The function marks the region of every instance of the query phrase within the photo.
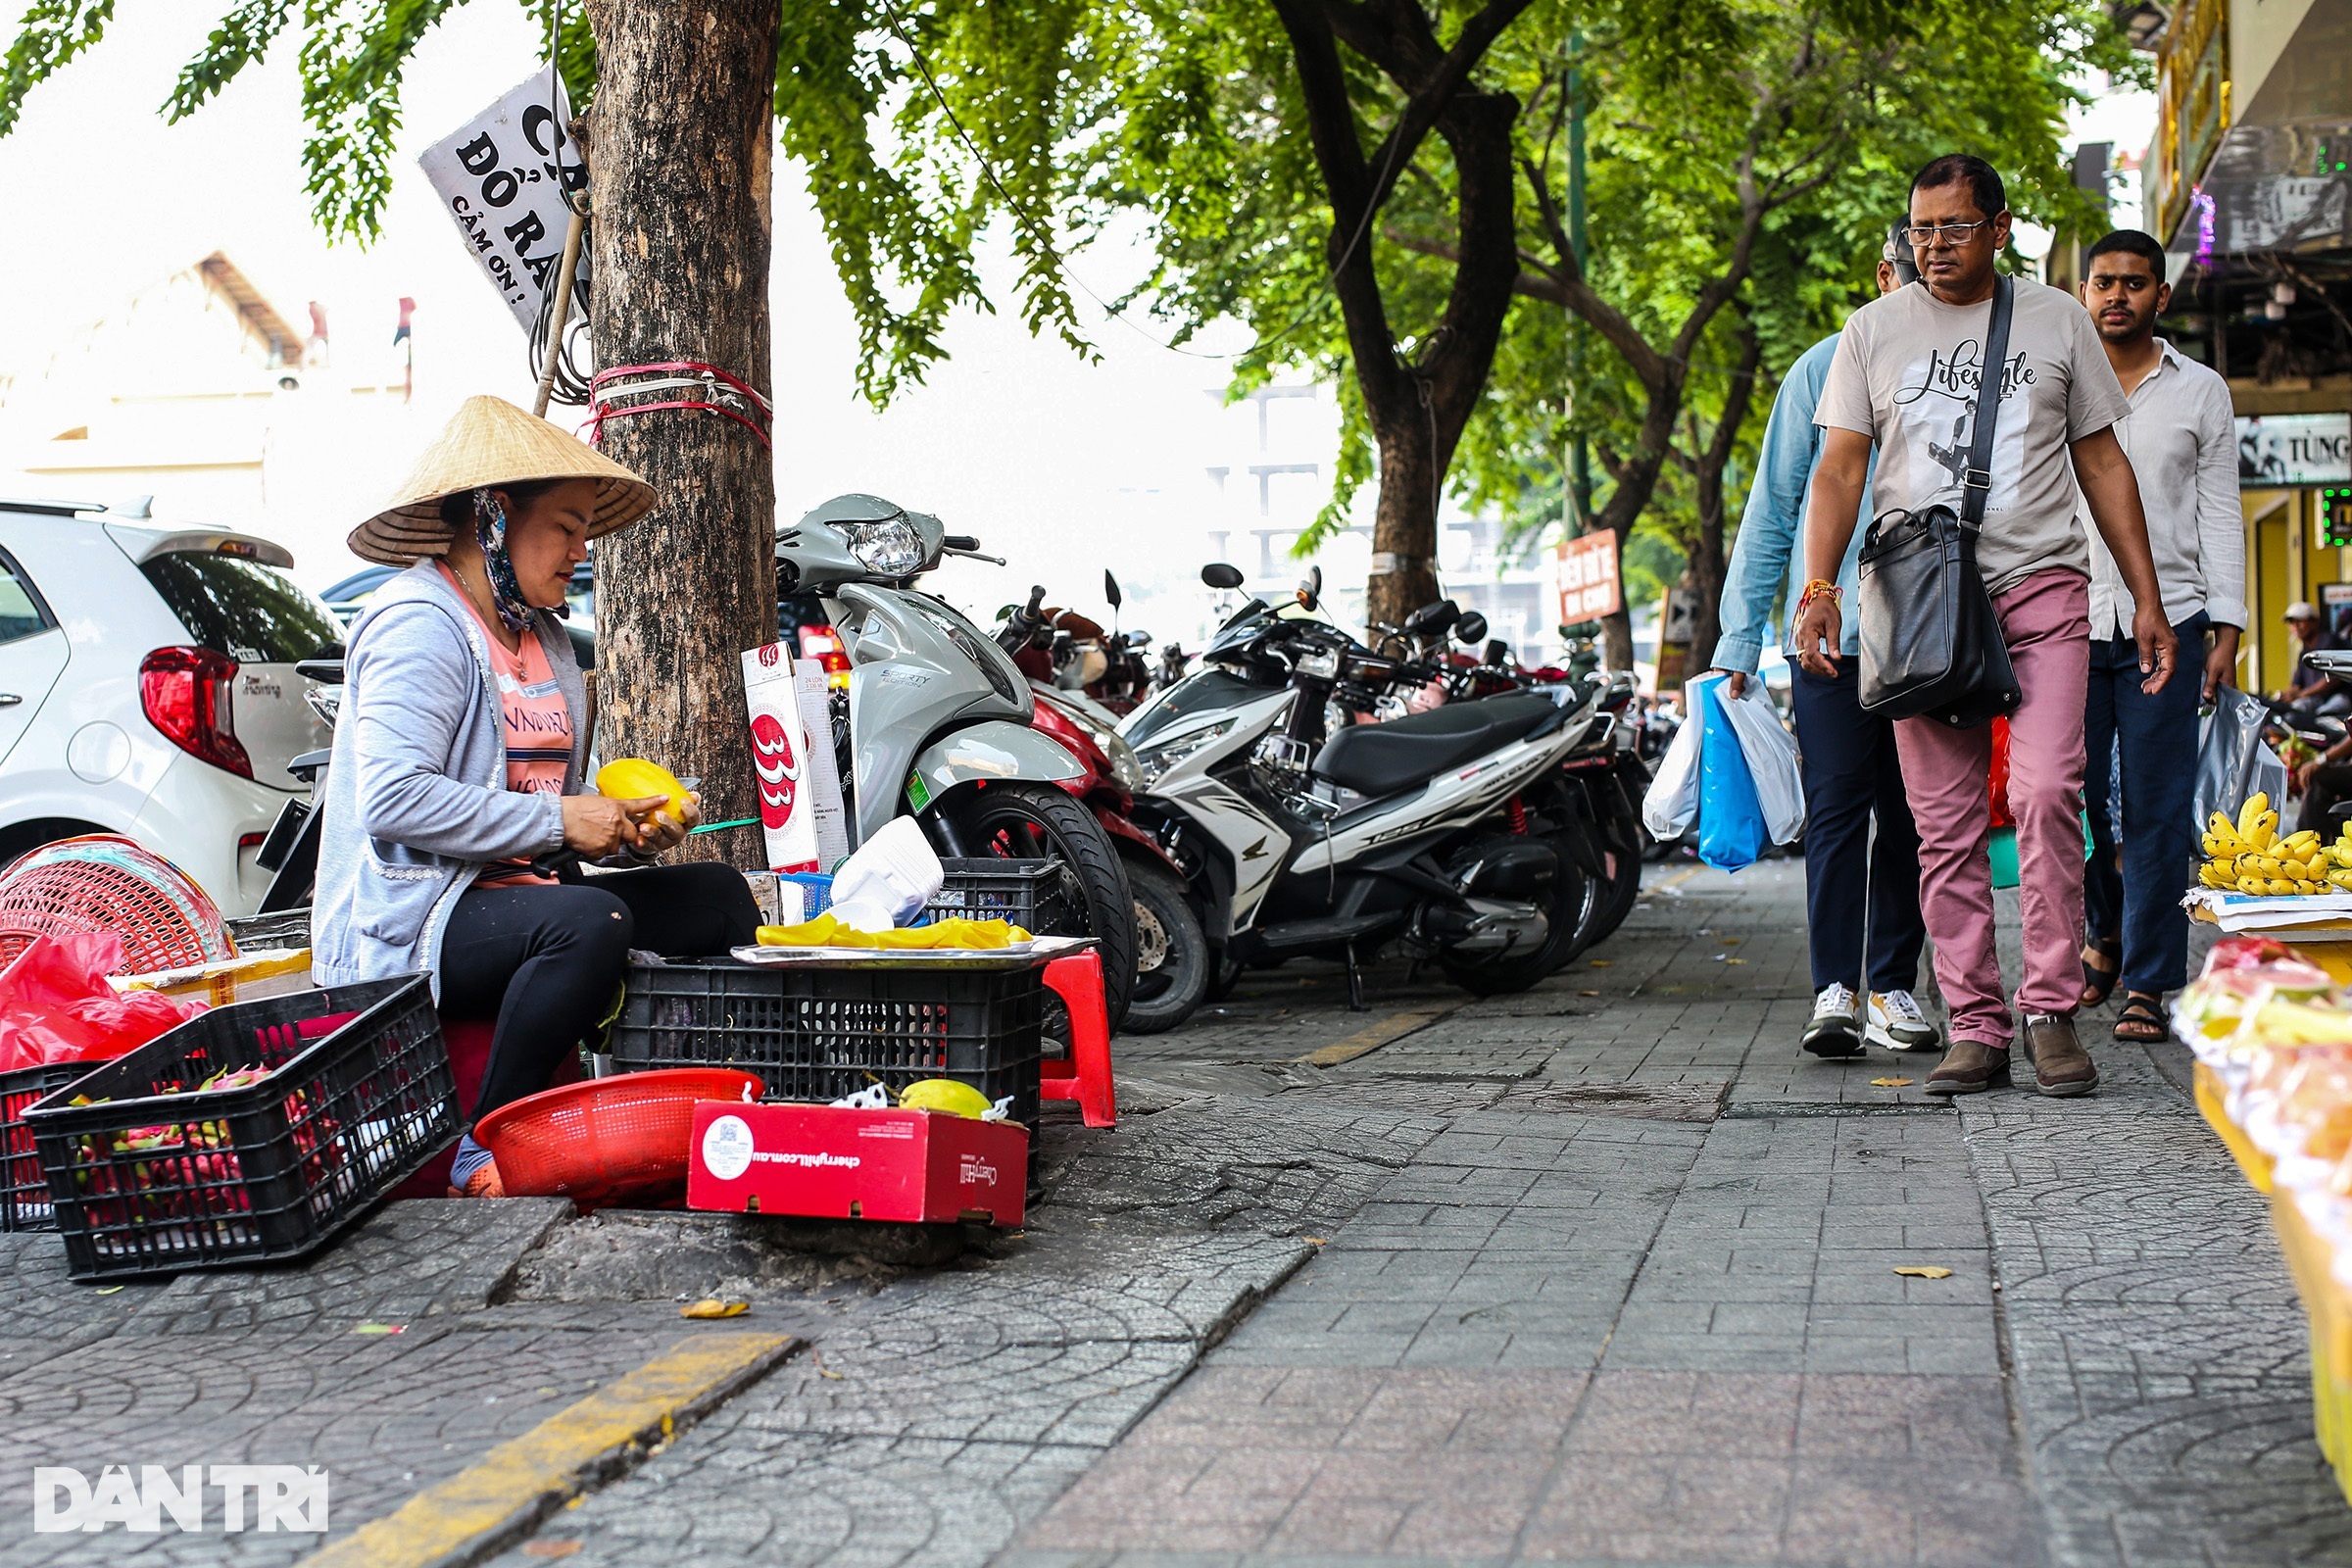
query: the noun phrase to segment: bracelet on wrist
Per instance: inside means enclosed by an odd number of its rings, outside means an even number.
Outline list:
[[[1837,582],[1821,579],[1815,579],[1808,582],[1801,592],[1796,612],[1801,616],[1816,598],[1827,596],[1834,601],[1842,603],[1842,589]]]

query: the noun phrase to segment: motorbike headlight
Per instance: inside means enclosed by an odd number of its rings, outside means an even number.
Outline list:
[[[924,569],[929,551],[920,532],[908,518],[902,516],[880,521],[837,524],[851,553],[873,573],[891,577],[906,577]]]
[[[1314,678],[1333,679],[1338,676],[1340,668],[1340,655],[1336,649],[1322,648],[1308,651],[1300,656],[1295,666],[1298,673]]]
[[[1225,735],[1234,727],[1238,719],[1228,718],[1200,729],[1187,732],[1161,744],[1138,748],[1135,753],[1136,760],[1147,785]]]

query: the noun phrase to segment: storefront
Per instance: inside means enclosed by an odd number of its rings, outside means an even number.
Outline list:
[[[2296,657],[2282,614],[2298,599],[2328,605],[2352,625],[2352,0],[2192,0],[2174,7],[2138,0],[2117,11],[2158,58],[2159,118],[2143,168],[2144,220],[2166,247],[2173,299],[2160,330],[2229,379],[2237,417],[2241,496],[2247,523],[2250,626],[2240,677],[2251,690],[2282,686]]]

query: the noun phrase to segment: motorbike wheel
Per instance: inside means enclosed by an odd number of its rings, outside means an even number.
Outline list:
[[[1137,977],[1123,1027],[1130,1033],[1158,1033],[1182,1024],[1205,1000],[1214,959],[1198,919],[1177,877],[1163,867],[1137,857],[1125,866],[1133,893],[1137,923]]]
[[[1440,953],[1438,963],[1450,981],[1479,997],[1519,993],[1542,981],[1574,956],[1599,898],[1600,885],[1563,855],[1561,876],[1553,883],[1543,901],[1547,926],[1545,939],[1531,949],[1510,951],[1478,960]]]
[[[1012,858],[1057,858],[1063,866],[1056,909],[1039,917],[1044,933],[1093,936],[1099,940],[1109,1024],[1114,1032],[1122,1027],[1136,981],[1136,906],[1123,864],[1106,832],[1085,807],[1055,786],[1008,780],[980,787],[955,808],[955,822],[967,854]]]

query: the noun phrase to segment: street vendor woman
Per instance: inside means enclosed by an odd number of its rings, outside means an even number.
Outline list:
[[[564,1056],[610,1012],[630,948],[686,956],[716,954],[754,940],[758,910],[742,874],[719,863],[651,864],[695,826],[697,804],[675,821],[660,797],[617,801],[583,792],[594,718],[559,611],[591,540],[640,520],[657,503],[652,485],[554,426],[499,399],[470,398],[421,457],[395,501],[349,536],[359,557],[409,568],[383,584],[352,630],[324,807],[313,921],[316,977],[321,985],[428,973],[444,1015],[497,1019],[489,1060],[466,1127],[496,1107],[545,1089]],[[452,1186],[466,1197],[503,1195],[495,1162],[467,1134],[456,1153]],[[582,859],[625,868],[584,878]]]

